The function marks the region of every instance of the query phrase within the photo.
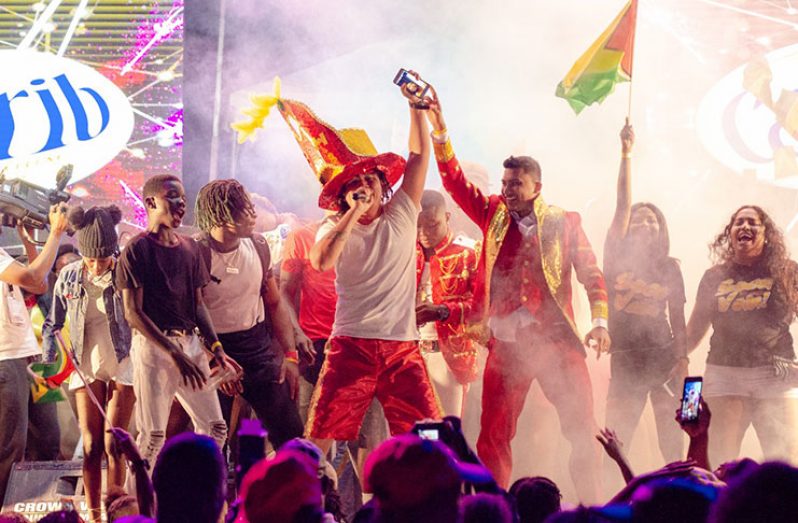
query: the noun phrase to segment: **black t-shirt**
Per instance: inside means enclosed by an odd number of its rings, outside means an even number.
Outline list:
[[[609,330],[612,341],[612,352],[638,352],[644,354],[660,353],[672,357],[670,347],[673,337],[667,313],[669,303],[682,307],[686,301],[682,274],[678,262],[672,258],[667,258],[658,263],[648,262],[642,257],[622,255],[610,247],[606,251],[604,269],[608,289],[609,305]]]
[[[197,325],[195,291],[210,282],[209,274],[199,250],[198,244],[192,239],[178,235],[179,243],[171,247],[160,245],[146,233],[141,233],[129,241],[122,253],[116,273],[116,286],[121,289],[143,289],[143,311],[155,324],[160,330],[173,329],[193,330]]]
[[[705,272],[699,286],[695,307],[711,309],[711,319],[713,330],[707,362],[711,364],[738,367],[751,367],[772,365],[772,355],[794,358],[793,342],[789,329],[792,316],[779,289],[765,266],[750,267],[730,263],[713,267]]]

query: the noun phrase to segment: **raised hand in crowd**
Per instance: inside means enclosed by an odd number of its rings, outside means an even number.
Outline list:
[[[139,509],[139,513],[144,516],[151,517],[155,516],[155,495],[153,486],[149,476],[148,470],[150,466],[142,457],[132,437],[126,430],[116,427],[112,427],[107,430],[113,437],[116,451],[123,455],[130,465],[130,471],[134,475]]]
[[[607,454],[618,466],[627,485],[634,477],[634,474],[623,449],[623,443],[618,437],[614,430],[608,428],[601,429],[597,435],[596,433],[596,438],[601,444]]]
[[[712,414],[706,402],[701,398],[698,417],[695,421],[684,421],[681,417],[681,409],[677,409],[675,419],[685,433],[689,436],[690,440],[687,456],[687,459],[693,460],[697,466],[708,470],[712,470],[708,457],[708,432]]]

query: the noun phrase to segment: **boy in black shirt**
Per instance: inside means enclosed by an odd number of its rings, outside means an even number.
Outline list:
[[[126,319],[135,330],[132,341],[131,355],[134,367],[134,390],[137,398],[136,417],[140,432],[137,442],[143,458],[152,462],[164,444],[166,428],[171,404],[176,396],[192,419],[196,432],[211,435],[221,448],[226,439],[227,428],[223,419],[216,391],[205,384],[210,373],[209,360],[196,333],[197,328],[209,346],[213,359],[221,370],[231,370],[240,377],[242,368],[225,354],[214,330],[202,299],[201,288],[209,282],[209,274],[202,259],[196,242],[175,232],[182,222],[186,207],[184,188],[179,178],[171,175],[156,175],[145,183],[143,191],[148,221],[146,230],[129,241],[121,256],[116,274],[118,288],[122,289]]]

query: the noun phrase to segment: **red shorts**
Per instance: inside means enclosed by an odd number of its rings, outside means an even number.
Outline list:
[[[376,396],[382,406],[392,434],[408,433],[416,421],[429,418],[439,419],[442,414],[416,341],[394,341],[346,337],[333,337],[330,342],[323,367],[311,403],[306,429],[307,437],[341,440],[353,440],[357,438],[362,420],[372,400]]]

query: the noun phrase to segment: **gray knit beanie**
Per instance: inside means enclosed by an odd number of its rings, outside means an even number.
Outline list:
[[[115,255],[118,251],[118,237],[115,227],[121,220],[122,214],[120,209],[114,205],[106,207],[92,207],[86,211],[81,207],[70,208],[69,222],[76,231],[80,253],[87,258],[103,258]]]

